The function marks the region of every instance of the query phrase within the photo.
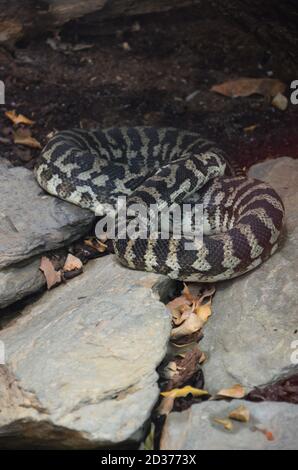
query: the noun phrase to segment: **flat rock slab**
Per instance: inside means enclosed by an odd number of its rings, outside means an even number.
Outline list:
[[[213,313],[204,330],[204,338],[200,347],[207,352],[209,358],[204,367],[207,388],[211,393],[215,393],[222,388],[226,388],[238,382],[250,389],[297,371],[298,366],[293,359],[295,345],[294,341],[298,340],[298,294],[297,290],[298,280],[298,194],[297,190],[298,172],[298,161],[286,157],[254,166],[250,172],[251,176],[267,181],[279,192],[285,204],[287,213],[286,220],[287,232],[281,250],[257,270],[242,277],[222,284],[218,287],[213,307]]]
[[[152,286],[159,281],[158,291],[167,290],[171,281],[158,275],[131,271],[119,265],[111,255],[89,263],[82,275],[47,293],[33,305],[26,308],[18,319],[0,333],[0,340],[5,345],[6,365],[0,367],[0,435],[2,444],[16,446],[32,442],[36,445],[60,447],[85,448],[111,445],[140,438],[140,430],[148,418],[159,393],[156,368],[164,357],[171,327],[170,316],[165,307],[158,299],[157,290],[152,291]]]
[[[59,248],[86,233],[94,220],[94,216],[90,211],[85,210],[46,194],[38,185],[32,172],[24,168],[18,167],[12,167],[0,159],[0,269],[29,258],[39,253]]]
[[[234,401],[230,403],[211,401],[196,405],[181,413],[171,413],[165,425],[162,438],[161,450],[298,450],[297,434],[298,406],[290,404],[269,402],[259,403],[253,403],[245,401]],[[221,425],[214,423],[214,418],[227,418],[230,412],[234,410],[240,405],[244,405],[250,412],[251,417],[248,423],[233,422],[235,428],[231,431],[227,431]]]
[[[0,309],[5,307],[13,303],[42,288],[46,282],[45,277],[39,269],[40,265],[40,259],[38,258],[17,265],[0,270]]]

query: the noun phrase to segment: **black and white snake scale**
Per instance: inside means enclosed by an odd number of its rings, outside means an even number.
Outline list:
[[[86,130],[76,129],[59,132],[51,138],[43,150],[35,170],[38,182],[50,194],[90,210],[99,216],[107,214],[114,207],[119,196],[126,196],[128,204],[141,203],[146,205],[155,204],[161,210],[168,205],[196,201],[204,204],[204,231],[203,244],[191,250],[185,250],[185,242],[190,239],[181,238],[117,239],[113,241],[116,255],[122,264],[134,269],[157,272],[185,281],[214,282],[239,276],[255,268],[272,255],[277,249],[284,218],[284,206],[279,196],[268,184],[242,176],[238,176],[226,155],[211,142],[204,139],[196,133],[170,128],[128,127],[102,130]]]

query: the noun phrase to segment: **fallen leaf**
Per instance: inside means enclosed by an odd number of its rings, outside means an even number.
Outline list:
[[[177,297],[171,301],[166,305],[171,311],[176,309],[184,305],[186,305],[190,306],[192,302],[189,300],[183,295],[182,295],[178,297]]]
[[[246,392],[244,388],[239,384],[235,384],[235,385],[228,389],[223,389],[219,391],[216,395],[216,397],[222,397],[239,399],[243,398],[246,394]]]
[[[40,270],[43,272],[46,279],[47,284],[47,288],[50,289],[54,286],[61,283],[62,278],[61,277],[61,272],[55,270],[53,265],[50,259],[44,256],[41,259]]]
[[[200,318],[199,316],[192,312],[191,312],[188,317],[181,325],[177,327],[172,329],[171,334],[171,339],[176,339],[193,333],[201,329],[204,323]]]
[[[200,285],[194,284],[186,285],[184,282],[184,288],[182,292],[182,294],[186,299],[192,303],[197,303],[201,304],[204,299],[208,297],[212,297],[214,294],[216,290],[214,286],[209,286],[211,287],[205,288],[202,293],[202,289]]]
[[[170,397],[170,396],[175,398],[184,397],[188,395],[188,394],[192,394],[194,396],[204,396],[209,395],[208,391],[207,391],[200,389],[195,388],[191,386],[185,386],[185,387],[173,389],[169,391],[161,392],[161,395],[165,397]]]
[[[13,111],[9,111],[5,112],[5,116],[11,120],[14,124],[20,124],[33,125],[34,123],[35,122],[31,120],[25,116],[21,114],[19,114],[17,115],[15,110],[11,110]]]
[[[232,431],[234,427],[232,421],[228,419],[214,418],[214,422],[223,426],[226,430],[231,431]]]
[[[254,124],[249,126],[248,126],[244,128],[243,129],[244,132],[249,133],[254,131],[259,125],[258,124]]]
[[[203,305],[199,305],[194,308],[194,311],[203,323],[203,324],[207,322],[208,318],[210,317],[212,313],[211,306],[211,299],[209,302]]]
[[[92,239],[88,239],[84,240],[84,244],[93,248],[99,252],[100,253],[104,253],[107,249],[107,245],[99,240],[94,238]]]
[[[18,129],[17,131],[13,133],[13,139],[15,144],[18,144],[26,146],[33,148],[40,149],[42,148],[41,144],[33,137],[30,134],[30,130]]]
[[[170,361],[161,371],[160,373],[162,377],[168,380],[172,379],[177,373],[177,365],[175,361]]]
[[[170,414],[174,406],[175,398],[174,396],[170,395],[171,396],[163,397],[160,404],[157,409],[157,413],[160,415],[166,415]]]
[[[63,267],[63,271],[65,272],[77,270],[81,270],[83,268],[83,264],[81,260],[73,255],[72,254],[68,254],[64,265]]]
[[[199,360],[202,354],[197,344],[195,347],[185,353],[175,357],[173,361],[169,362],[165,368],[162,372],[163,377],[167,378],[169,381],[166,388],[171,389],[180,387],[187,383],[194,375],[198,371],[199,367]]]
[[[142,446],[142,450],[145,450],[150,451],[154,449],[154,443],[155,427],[154,423],[151,423],[151,426],[150,431],[147,436]]]
[[[234,420],[247,423],[250,419],[250,411],[245,406],[241,405],[241,406],[232,411],[229,415],[229,418]]]
[[[207,359],[207,357],[206,353],[202,352],[202,354],[199,360],[199,364],[203,364]]]
[[[266,97],[270,96],[273,97],[279,93],[283,93],[286,89],[286,85],[279,80],[270,78],[262,78],[258,79],[254,78],[239,78],[241,79],[232,80],[216,85],[212,86],[211,91],[216,92],[225,96],[234,98],[239,97],[244,97],[249,96],[253,94],[258,94],[262,95]]]

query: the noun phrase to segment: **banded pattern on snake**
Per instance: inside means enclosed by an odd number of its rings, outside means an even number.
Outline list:
[[[187,281],[214,282],[239,276],[255,268],[272,255],[277,249],[284,220],[284,206],[278,194],[266,183],[238,175],[233,164],[222,151],[196,133],[170,128],[130,127],[101,130],[87,130],[77,129],[58,132],[45,146],[35,169],[37,180],[46,191],[53,195],[92,211],[97,215],[103,215],[116,205],[118,196],[127,196],[128,204],[141,203],[147,205],[156,204],[160,211],[167,205],[194,202],[202,203],[204,207],[204,231],[203,244],[191,250],[184,250],[189,237],[163,239],[159,238],[139,239],[117,239],[113,241],[116,255],[121,263],[131,268],[165,274],[172,278]]]

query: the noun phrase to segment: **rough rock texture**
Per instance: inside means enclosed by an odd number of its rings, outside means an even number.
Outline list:
[[[249,388],[267,383],[281,376],[296,372],[298,367],[292,359],[294,343],[298,338],[297,334],[298,324],[297,314],[298,308],[298,194],[297,190],[298,170],[298,161],[286,157],[256,165],[249,173],[254,177],[267,181],[279,192],[285,204],[287,215],[286,219],[287,233],[281,250],[262,266],[253,272],[240,278],[220,285],[215,298],[213,315],[204,329],[204,339],[201,344],[202,349],[208,353],[209,360],[204,367],[207,389],[213,393],[238,382]]]
[[[13,303],[42,288],[45,284],[45,278],[39,269],[40,263],[40,259],[38,258],[28,263],[22,263],[13,267],[10,267],[0,270],[0,308],[3,308]]]
[[[162,295],[170,286],[170,281],[160,276],[128,270],[120,266],[112,255],[88,263],[84,273],[66,284],[46,293],[39,301],[25,309],[20,317],[0,333],[0,340],[5,343],[6,365],[0,369],[0,433],[2,445],[18,446],[34,441],[36,445],[60,447],[92,447],[105,446],[139,438],[141,429],[148,417],[159,393],[156,368],[164,356],[170,331],[170,317],[164,305],[158,299],[157,291]],[[162,284],[153,292],[151,288],[158,280]]]
[[[298,406],[290,404],[269,402],[261,403],[251,403],[243,401],[233,401],[232,403],[222,402],[207,402],[193,406],[189,409],[181,413],[171,413],[164,428],[162,440],[162,450],[298,450],[297,434]],[[249,423],[234,422],[234,431],[227,431],[221,426],[213,422],[213,418],[225,418],[241,404],[250,410],[251,418]],[[267,438],[263,431],[268,432]]]
[[[0,161],[0,269],[29,258],[39,253],[58,248],[83,235],[90,228],[95,216],[92,213],[48,195],[40,188],[29,170],[19,167],[11,167],[4,161]]]

